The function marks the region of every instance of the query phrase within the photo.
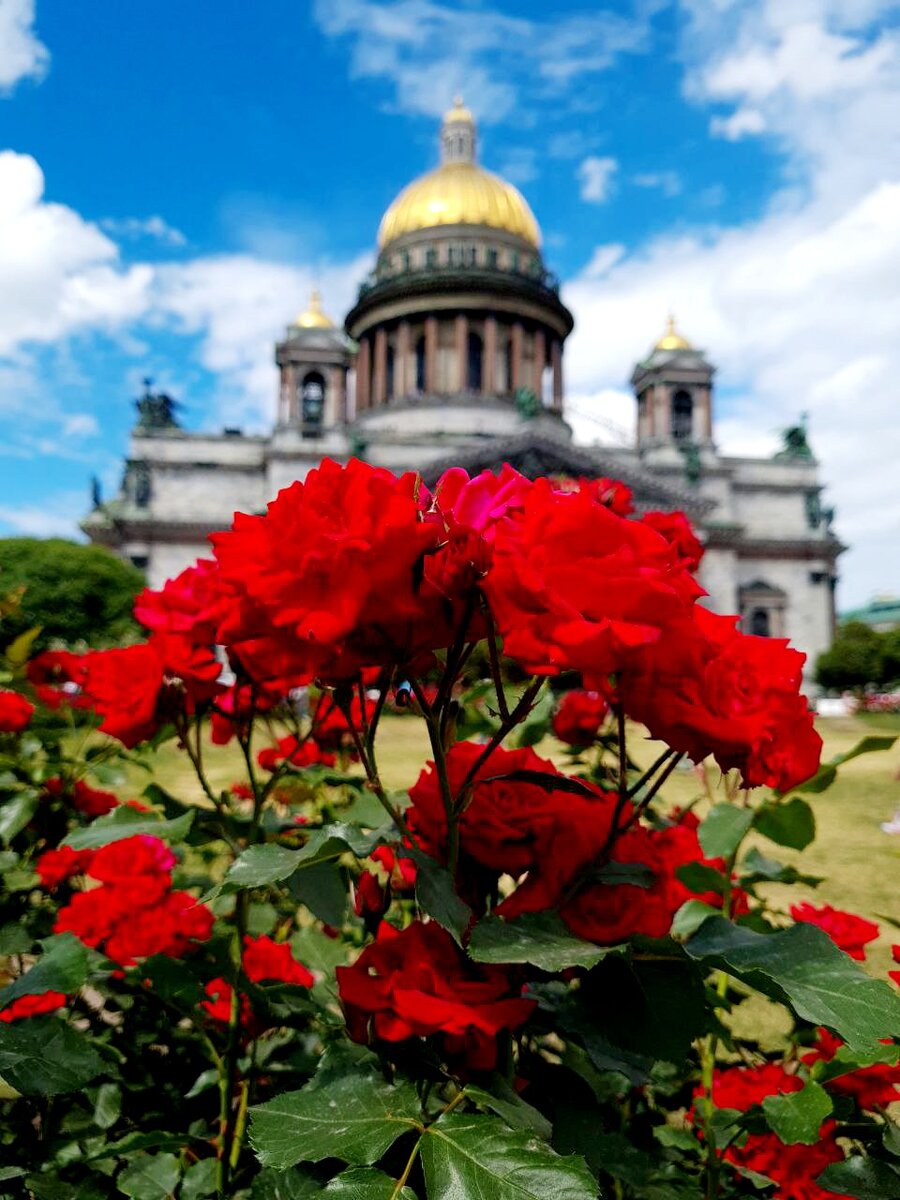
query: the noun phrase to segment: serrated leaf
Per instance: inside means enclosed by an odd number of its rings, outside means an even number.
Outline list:
[[[466,1094],[480,1109],[491,1111],[501,1118],[513,1129],[523,1131],[549,1141],[553,1131],[552,1125],[546,1117],[531,1105],[524,1101],[501,1075],[495,1075],[491,1080],[490,1091],[472,1084],[466,1084]]]
[[[786,1145],[799,1144],[812,1145],[818,1141],[821,1124],[831,1113],[833,1108],[831,1099],[824,1089],[813,1080],[809,1080],[800,1091],[765,1097],[762,1104],[765,1115],[771,1129]]]
[[[308,1197],[321,1195],[322,1189],[319,1181],[297,1169],[279,1170],[268,1168],[260,1172],[253,1182],[251,1193],[252,1200],[307,1200]]]
[[[192,1164],[185,1172],[179,1192],[179,1200],[199,1200],[203,1197],[212,1196],[216,1191],[217,1167],[216,1159],[208,1158]]]
[[[761,834],[777,844],[798,850],[806,848],[815,838],[816,831],[814,814],[808,803],[796,796],[789,801],[766,804],[756,810],[754,818],[754,828]]]
[[[795,867],[764,856],[756,847],[751,847],[744,856],[739,867],[739,876],[743,884],[750,884],[760,882],[776,882],[790,884],[801,882],[809,886],[816,886],[823,881],[821,877],[803,874]]]
[[[222,883],[216,891],[225,894],[243,889],[261,887],[285,880],[298,868],[298,850],[270,843],[250,846],[242,852],[229,868]]]
[[[373,1076],[346,1075],[316,1086],[285,1094],[251,1109],[250,1141],[263,1165],[285,1168],[302,1161],[317,1162],[332,1156],[355,1166],[372,1166],[402,1133],[418,1128],[421,1112],[415,1089],[411,1084],[390,1085]]]
[[[721,909],[713,907],[705,902],[694,899],[683,903],[674,916],[671,929],[671,936],[681,939],[692,936],[708,918],[721,915]]]
[[[442,1117],[424,1132],[420,1152],[429,1200],[459,1200],[463,1197],[483,1197],[492,1200],[597,1200],[598,1184],[582,1157],[557,1155],[547,1144],[525,1134],[512,1132],[497,1118],[478,1115],[451,1114]]]
[[[826,1191],[860,1200],[900,1200],[900,1174],[889,1163],[861,1156],[853,1156],[842,1162],[830,1164],[815,1182]]]
[[[477,961],[495,963],[528,963],[550,973],[555,973],[576,966],[591,968],[608,953],[608,949],[586,942],[572,934],[558,915],[548,912],[526,914],[510,922],[496,916],[487,916],[474,927],[468,946],[469,956]]]
[[[320,862],[292,875],[288,885],[292,896],[312,912],[318,919],[331,926],[340,926],[344,921],[348,904],[348,892],[339,867],[333,862]]]
[[[806,922],[769,934],[761,934],[718,917],[706,921],[695,935],[684,944],[689,955],[732,974],[763,993],[788,1003],[802,1019],[831,1028],[854,1049],[874,1048],[881,1039],[900,1036],[900,997],[883,981],[870,978],[819,929]]]
[[[75,1030],[63,1020],[50,1016],[37,1016],[15,1022],[0,1023],[0,1074],[6,1082],[24,1095],[57,1095],[77,1091],[99,1074],[104,1068],[103,1061],[86,1036]]]
[[[173,1193],[180,1177],[180,1167],[177,1159],[171,1153],[161,1153],[156,1155],[141,1154],[134,1159],[119,1175],[116,1181],[119,1191],[135,1200],[167,1200]]]
[[[380,1170],[368,1167],[350,1169],[331,1179],[321,1193],[323,1197],[335,1200],[416,1200],[415,1193],[408,1185],[398,1189],[397,1181]]]
[[[754,814],[753,809],[740,807],[730,803],[720,803],[713,806],[699,827],[698,835],[701,846],[707,858],[727,858],[734,853],[753,822]]]
[[[105,816],[98,818],[85,828],[76,830],[69,834],[61,844],[76,850],[97,848],[125,838],[140,835],[150,836],[174,843],[185,841],[194,820],[194,811],[189,811],[172,820],[163,820],[148,816],[126,805],[121,805]]]
[[[457,894],[451,875],[445,868],[414,845],[405,851],[417,866],[415,887],[417,903],[421,909],[451,933],[459,945],[473,918],[472,910]]]
[[[0,992],[0,1009],[4,1008],[20,997],[54,991],[70,995],[79,991],[86,981],[88,970],[88,947],[71,933],[67,932],[44,939],[41,943],[44,953],[31,967]]]
[[[114,1083],[104,1083],[99,1087],[94,1105],[93,1121],[95,1125],[104,1130],[111,1128],[119,1118],[121,1111],[122,1096],[120,1087]]]
[[[39,794],[32,789],[25,789],[0,804],[0,841],[7,844],[23,829],[27,826],[36,812],[39,802]]]

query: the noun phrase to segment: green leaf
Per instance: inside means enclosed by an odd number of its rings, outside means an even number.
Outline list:
[[[699,828],[698,835],[701,846],[707,858],[728,858],[734,853],[753,822],[754,813],[752,809],[740,807],[730,803],[720,803],[713,806]]]
[[[502,1076],[496,1074],[492,1077],[490,1091],[472,1084],[466,1085],[466,1094],[481,1110],[490,1110],[502,1118],[513,1129],[523,1131],[547,1140],[551,1138],[553,1130],[552,1125],[543,1114],[522,1099]]]
[[[79,1090],[103,1070],[105,1064],[86,1036],[69,1026],[64,1020],[50,1016],[36,1016],[20,1021],[0,1024],[0,1074],[6,1082],[24,1095],[57,1095]]]
[[[854,1155],[842,1162],[830,1164],[817,1180],[818,1185],[826,1191],[833,1192],[859,1200],[900,1200],[900,1174],[888,1163],[870,1158]]]
[[[122,1100],[121,1088],[115,1083],[105,1083],[100,1085],[94,1105],[93,1121],[99,1128],[106,1130],[112,1127],[116,1122],[121,1114]]]
[[[190,1099],[198,1095],[216,1085],[219,1077],[219,1072],[214,1068],[210,1068],[203,1071],[199,1074],[189,1090],[185,1094],[185,1099]]]
[[[19,955],[29,953],[32,947],[34,939],[20,923],[11,923],[0,928],[0,956]]]
[[[744,856],[740,864],[739,875],[742,882],[747,885],[759,882],[775,882],[788,884],[803,883],[809,886],[816,886],[822,882],[822,877],[803,874],[794,867],[764,856],[756,847],[751,847]]]
[[[264,1169],[254,1180],[251,1193],[252,1200],[307,1200],[308,1197],[321,1195],[322,1189],[319,1181],[295,1169],[286,1170]]]
[[[172,1195],[180,1177],[179,1161],[171,1153],[161,1153],[156,1155],[143,1154],[138,1156],[121,1172],[116,1181],[119,1191],[136,1200],[165,1200]]]
[[[550,973],[555,973],[576,966],[591,968],[608,953],[607,949],[582,940],[571,933],[558,915],[550,912],[528,914],[508,922],[497,916],[487,916],[474,927],[468,947],[469,956],[477,961],[495,963],[528,963]]]
[[[398,1190],[397,1181],[383,1172],[369,1167],[350,1169],[331,1179],[322,1192],[322,1196],[336,1200],[417,1200],[411,1187],[405,1186]]]
[[[557,1155],[548,1145],[523,1133],[511,1132],[499,1119],[478,1115],[451,1114],[442,1117],[424,1132],[420,1151],[429,1200],[460,1200],[464,1197],[482,1197],[492,1200],[597,1200],[598,1183],[581,1157]]]
[[[30,969],[22,974],[0,992],[0,1008],[4,1008],[20,997],[54,991],[70,995],[76,993],[85,983],[88,972],[88,956],[87,947],[71,933],[67,932],[45,939],[41,943],[44,953]]]
[[[800,850],[804,849],[814,840],[816,831],[815,820],[812,809],[806,801],[796,797],[790,801],[777,803],[768,803],[756,810],[754,818],[754,827],[761,834],[777,844]]]
[[[417,1128],[421,1113],[415,1089],[409,1082],[391,1086],[375,1076],[344,1075],[317,1086],[285,1094],[251,1109],[250,1141],[263,1165],[285,1168],[301,1161],[318,1162],[331,1156],[353,1165],[372,1165],[405,1132]]]
[[[358,858],[367,858],[384,839],[385,835],[383,830],[365,832],[355,825],[342,822],[326,826],[314,832],[306,843],[297,853],[298,865],[309,866],[319,862],[335,859],[350,851]]]
[[[194,819],[194,811],[189,811],[170,821],[148,816],[126,805],[121,805],[105,816],[98,818],[85,828],[76,830],[69,834],[61,844],[76,850],[93,849],[131,836],[144,835],[175,843],[185,841]]]
[[[5,649],[4,656],[13,667],[21,667],[28,661],[33,644],[42,631],[42,626],[38,625],[31,628],[16,637]]]
[[[0,803],[0,840],[5,846],[23,829],[27,826],[36,812],[39,802],[39,795],[34,789],[25,789],[15,795],[11,798]]]
[[[216,1190],[217,1164],[215,1158],[207,1158],[197,1162],[188,1168],[184,1175],[179,1194],[180,1200],[197,1200],[214,1194]]]
[[[339,868],[332,862],[320,862],[304,870],[296,872],[289,881],[290,894],[300,903],[305,905],[314,915],[326,924],[333,926],[341,926],[345,918],[348,902],[347,888]]]
[[[678,879],[691,891],[698,894],[712,892],[723,896],[726,882],[723,872],[700,862],[690,862],[678,867],[675,872]]]
[[[819,1139],[819,1131],[822,1123],[831,1113],[833,1108],[831,1099],[824,1089],[813,1080],[809,1080],[800,1091],[765,1097],[762,1105],[771,1130],[787,1145],[797,1144],[814,1145]]]
[[[407,853],[415,861],[417,869],[415,886],[416,898],[420,908],[451,933],[459,945],[473,918],[472,909],[457,895],[452,878],[447,870],[417,847],[411,847]]]
[[[900,1036],[900,997],[883,981],[870,978],[819,929],[806,922],[769,934],[761,934],[719,918],[709,919],[685,945],[688,954],[732,974],[763,993],[789,1004],[802,1019],[831,1028],[854,1049],[874,1048],[880,1039]]]
[[[294,873],[298,866],[298,850],[270,843],[259,845],[253,845],[244,850],[229,868],[224,880],[216,892],[226,893],[248,888],[262,887],[284,880]]]
[[[721,916],[721,910],[699,900],[688,900],[683,903],[674,916],[671,931],[673,937],[681,939],[688,937],[695,933],[709,917]]]
[[[897,740],[896,736],[870,735],[865,737],[847,752],[836,756],[821,765],[817,773],[810,779],[792,790],[808,793],[820,793],[830,787],[837,775],[837,767],[863,754],[889,750]]]

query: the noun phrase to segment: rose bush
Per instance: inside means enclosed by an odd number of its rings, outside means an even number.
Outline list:
[[[780,640],[751,637],[699,604],[702,546],[683,513],[634,516],[631,493],[613,480],[528,480],[510,467],[473,477],[453,468],[430,491],[416,475],[326,462],[254,516],[238,515],[208,557],[135,602],[143,643],[80,655],[53,649],[30,660],[28,636],[10,642],[0,680],[0,1107],[0,1193],[18,1198],[323,1197],[348,1200],[657,1200],[900,1196],[900,1136],[888,1110],[899,1092],[900,972],[879,981],[861,966],[878,926],[826,905],[775,902],[772,886],[818,883],[759,846],[805,847],[814,835],[813,796],[833,779],[801,690],[803,657]],[[407,794],[388,790],[379,766],[399,708],[423,723],[431,753]],[[789,1014],[792,1032],[776,1055],[737,1030],[732,1011],[759,993]],[[172,795],[153,774],[161,746],[191,763],[197,795]],[[665,800],[667,779],[690,758],[705,775],[696,806],[681,811]],[[208,744],[232,747],[243,773],[223,788],[207,770]],[[631,757],[646,732],[659,743],[643,769]],[[886,748],[891,739],[873,738],[852,753]]]

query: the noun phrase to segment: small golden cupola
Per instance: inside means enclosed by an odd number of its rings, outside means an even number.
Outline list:
[[[441,161],[439,166],[415,180],[404,189],[385,212],[378,234],[378,245],[381,250],[403,236],[417,231],[446,226],[478,226],[511,234],[535,249],[539,248],[541,240],[538,224],[526,200],[514,186],[478,165],[476,160],[477,131],[473,115],[458,96],[444,117],[440,135]]]
[[[693,348],[691,344],[677,329],[674,315],[670,314],[667,318],[664,335],[655,343],[654,349],[663,351],[688,350]]]
[[[318,288],[312,288],[310,298],[306,309],[298,315],[294,323],[296,327],[307,329],[320,328],[334,328],[334,323],[322,310],[320,293]]]

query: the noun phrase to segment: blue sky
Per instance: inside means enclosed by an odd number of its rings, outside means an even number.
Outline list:
[[[481,161],[521,186],[543,227],[547,264],[559,273],[578,324],[567,350],[569,397],[580,437],[604,439],[634,422],[627,376],[674,308],[684,330],[718,364],[717,439],[731,453],[769,453],[781,428],[806,410],[841,533],[854,549],[842,560],[842,603],[857,603],[876,590],[899,590],[900,430],[894,391],[900,360],[900,39],[897,4],[883,0],[639,0],[608,5],[371,0],[174,2],[0,0],[0,532],[71,532],[85,507],[92,473],[114,491],[141,378],[148,373],[180,399],[189,427],[266,426],[275,405],[272,343],[318,281],[328,310],[339,319],[370,264],[379,215],[404,184],[435,162],[438,117],[460,90],[479,119]]]

